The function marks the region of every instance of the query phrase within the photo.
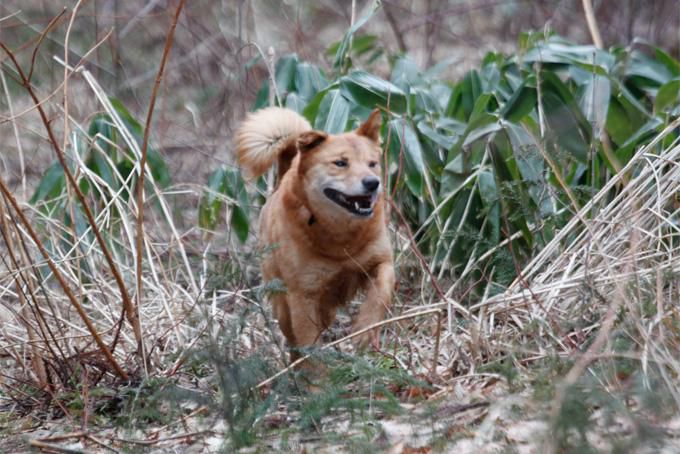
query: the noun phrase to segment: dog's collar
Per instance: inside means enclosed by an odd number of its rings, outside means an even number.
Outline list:
[[[308,222],[308,226],[312,226],[316,221],[316,220],[313,214],[312,214],[309,219]]]

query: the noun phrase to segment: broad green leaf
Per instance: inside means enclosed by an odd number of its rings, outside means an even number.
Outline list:
[[[642,142],[654,136],[659,130],[659,128],[663,126],[662,120],[656,117],[651,119],[635,132],[617,151],[617,155],[626,163],[631,157],[636,147]]]
[[[311,100],[318,92],[324,89],[328,85],[328,81],[318,67],[305,62],[297,64],[295,79],[295,89],[300,97],[307,101]]]
[[[349,100],[364,107],[373,108],[382,106],[396,113],[402,113],[406,110],[407,104],[406,96],[404,92],[396,86],[378,77],[363,71],[355,71],[340,79],[340,89],[343,95]]]
[[[418,123],[417,126],[418,130],[425,136],[441,147],[447,150],[454,146],[460,136],[464,133],[465,125],[450,119],[443,118],[438,123],[436,129],[429,125],[427,121],[423,120]],[[443,120],[449,120],[445,124]]]
[[[414,60],[407,56],[405,56],[400,58],[395,62],[390,81],[406,93],[410,92],[411,87],[421,85],[423,81],[419,67]]]
[[[251,110],[252,111],[256,111],[262,108],[269,106],[269,92],[270,88],[268,79],[264,80],[262,85],[256,96],[256,99]]]
[[[676,78],[661,86],[658,91],[654,104],[654,109],[657,114],[665,111],[666,110],[672,110],[676,108],[680,105],[680,78]]]
[[[638,76],[653,82],[657,87],[666,83],[673,77],[672,72],[662,63],[649,57],[641,51],[635,50],[630,55],[625,71],[625,75],[628,77]]]
[[[482,83],[477,71],[473,70],[466,75],[460,85],[461,91],[460,104],[465,116],[464,117],[465,119],[469,118],[472,114],[473,109],[477,103],[478,98],[482,95]],[[450,110],[447,107],[447,112]],[[447,116],[453,116],[452,114]]]
[[[162,188],[166,188],[171,182],[170,174],[166,164],[159,152],[154,149],[148,149],[147,156],[147,164],[149,167],[156,183]]]
[[[219,221],[223,201],[218,195],[226,195],[236,202],[231,207],[230,225],[237,237],[242,243],[246,241],[249,233],[248,198],[243,180],[238,170],[230,167],[221,167],[212,173],[208,180],[208,190],[204,191],[199,204],[199,227],[213,231]]]
[[[335,83],[330,85],[316,94],[307,104],[303,110],[302,115],[313,125],[317,116],[320,105],[323,100],[328,92],[338,87],[338,83]]]
[[[426,170],[423,161],[423,153],[417,135],[408,122],[402,119],[395,119],[388,122],[388,127],[390,136],[389,149],[394,162],[399,162],[400,157],[403,153],[404,159],[404,168],[406,179],[406,183],[412,194],[419,196],[422,194],[423,186],[423,174]]]
[[[167,187],[171,181],[170,175],[166,164],[159,152],[149,146],[147,150],[147,164],[156,183],[162,187]],[[143,138],[143,127],[131,114],[123,104],[118,100],[114,98],[109,98],[115,109],[122,119],[125,126],[135,139],[141,150]],[[125,176],[127,174],[121,174]]]
[[[285,107],[296,112],[301,114],[306,106],[306,101],[300,96],[294,92],[290,92],[286,97],[285,103]]]
[[[222,201],[218,195],[226,193],[226,184],[225,169],[220,167],[211,174],[208,179],[207,189],[203,194],[199,203],[198,217],[199,225],[202,229],[214,230],[219,220],[219,216],[222,205]]]
[[[88,135],[93,139],[97,147],[92,147],[86,164],[90,170],[102,178],[109,186],[115,190],[119,187],[119,183],[112,170],[109,161],[101,154],[104,153],[110,158],[111,162],[115,165],[117,158],[114,145],[116,142],[116,130],[108,115],[104,114],[99,114],[93,118],[88,129]]]
[[[375,49],[375,48],[378,43],[378,37],[375,35],[355,35],[352,40],[352,52],[356,55],[360,56]]]
[[[298,62],[298,58],[296,54],[292,54],[283,57],[278,60],[275,66],[275,77],[274,77],[278,94],[283,97],[287,93],[295,90],[295,85]]]
[[[575,45],[557,37],[551,37],[547,42],[539,42],[522,57],[523,62],[528,63],[540,62],[544,63],[567,64],[590,64],[599,66],[608,71],[612,68],[616,62],[614,56],[603,50],[598,49],[591,45]]]
[[[548,91],[543,93],[542,103],[545,114],[546,122],[554,139],[562,148],[570,153],[578,160],[582,162],[586,162],[588,158],[589,146],[589,140],[585,135],[585,131],[579,127],[578,122],[569,106],[562,101],[562,99],[553,92]]]
[[[349,102],[344,97],[339,89],[334,89],[327,92],[320,104],[314,123],[314,128],[318,130],[322,130],[332,134],[337,134],[345,132],[349,116],[350,108]]]
[[[528,87],[523,83],[513,94],[511,98],[504,104],[499,115],[509,121],[518,122],[536,108],[537,98],[536,88],[532,87]]]
[[[489,123],[474,129],[468,133],[462,145],[463,147],[467,147],[471,144],[483,138],[500,130],[501,126],[499,122],[492,122],[494,123]]]
[[[580,91],[579,102],[579,107],[589,121],[595,128],[595,137],[599,137],[600,134],[605,125],[611,97],[611,85],[608,77],[597,75],[592,75],[591,80],[582,87]]]
[[[46,171],[39,183],[34,193],[29,202],[32,204],[42,201],[49,201],[60,196],[65,189],[65,175],[62,167],[59,162],[54,162]]]
[[[523,181],[527,183],[528,192],[535,204],[539,209],[541,215],[545,215],[552,214],[555,210],[551,197],[551,191],[546,180],[546,165],[545,161],[541,155],[535,138],[530,135],[523,127],[515,124],[508,123],[504,125],[506,132],[511,144],[514,159]]]
[[[479,192],[483,203],[485,206],[487,211],[486,216],[491,226],[491,241],[496,245],[500,239],[500,211],[499,196],[494,175],[489,169],[480,171],[477,179]]]
[[[672,57],[666,52],[659,48],[655,48],[655,55],[657,60],[662,64],[663,64],[673,77],[680,77],[680,62]]]
[[[237,203],[231,207],[231,211],[230,224],[237,237],[242,244],[246,242],[250,229],[248,212],[249,212],[249,201],[244,182],[240,172],[236,168],[229,167],[225,169],[226,183],[226,193]]]
[[[127,128],[135,137],[140,145],[143,135],[143,128],[141,124],[136,120],[125,106],[121,101],[113,97],[109,97],[110,102],[127,127]]]
[[[623,106],[618,98],[612,98],[609,107],[607,114],[606,128],[607,132],[614,143],[619,146],[623,144],[630,136],[634,130],[634,124],[629,117],[627,111]]]
[[[115,157],[113,155],[115,148],[112,144],[116,143],[116,136],[115,127],[107,114],[97,114],[91,121],[88,130],[88,135],[91,139],[96,137],[96,144],[115,161]],[[103,138],[107,139],[109,140],[104,140]]]
[[[368,12],[354,23],[346,32],[338,47],[335,57],[333,67],[338,70],[342,69],[345,65],[346,59],[348,56],[350,48],[350,43],[354,35],[377,11],[380,7],[381,3],[379,0],[374,0]]]

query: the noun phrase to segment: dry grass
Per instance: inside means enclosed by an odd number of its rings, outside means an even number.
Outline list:
[[[2,88],[9,110],[0,120],[11,132],[20,162],[18,185],[8,185],[6,175],[0,174],[5,191],[0,199],[0,355],[4,367],[0,375],[1,423],[24,414],[57,407],[61,417],[55,433],[77,426],[78,431],[59,438],[43,432],[34,446],[51,449],[65,441],[78,440],[90,450],[137,446],[167,448],[199,438],[204,449],[216,449],[225,427],[197,417],[209,407],[193,407],[168,423],[134,433],[134,441],[95,423],[92,389],[125,387],[156,377],[176,379],[184,385],[194,380],[208,396],[216,396],[215,375],[202,376],[194,367],[191,356],[202,346],[224,342],[224,327],[248,321],[230,340],[235,355],[242,358],[255,353],[267,357],[274,368],[249,386],[273,393],[273,378],[289,375],[283,359],[281,336],[271,322],[256,276],[256,252],[232,243],[224,232],[208,235],[174,212],[181,205],[183,217],[191,217],[203,187],[192,183],[161,188],[147,168],[146,216],[140,225],[138,200],[122,196],[126,187],[132,193],[139,163],[127,180],[118,174],[118,189],[90,170],[80,155],[78,135],[87,135],[85,118],[94,112],[107,112],[122,137],[119,153],[132,153],[138,164],[143,153],[97,78],[80,63],[68,59],[68,30],[62,51],[53,61],[64,74],[55,91],[36,91],[37,104],[49,110],[49,121],[39,121],[25,91],[10,90],[4,74],[17,75],[3,56]],[[368,362],[390,362],[390,367],[429,384],[405,385],[395,391],[407,408],[426,421],[417,431],[401,417],[383,420],[386,446],[398,452],[409,444],[429,445],[437,437],[445,437],[449,449],[561,449],[558,426],[575,386],[601,390],[630,410],[615,423],[622,427],[613,442],[596,411],[584,417],[593,423],[590,444],[607,450],[617,440],[634,439],[645,392],[668,397],[662,418],[648,417],[663,434],[663,442],[677,449],[678,382],[680,374],[677,301],[680,245],[680,144],[669,139],[680,124],[675,120],[653,143],[638,152],[623,170],[584,207],[571,207],[575,214],[571,222],[523,269],[518,279],[501,293],[490,288],[478,302],[456,301],[451,296],[465,293],[463,276],[453,283],[434,276],[414,244],[409,230],[396,216],[393,231],[400,288],[393,312],[384,323],[383,351],[370,353]],[[27,203],[27,149],[35,142],[52,146],[53,154],[62,152],[78,185],[87,182],[100,205],[82,228],[57,221],[55,213]],[[333,329],[327,348],[350,352],[345,318]],[[60,209],[74,217],[78,205],[73,184],[64,195]],[[353,437],[358,429],[338,420],[328,425]],[[91,98],[87,113],[74,114],[74,99]],[[321,447],[327,439],[307,440],[302,436],[290,443]],[[262,446],[280,446],[280,435],[271,431]],[[108,156],[95,137],[88,137],[93,152]],[[540,381],[547,381],[548,395],[536,397]],[[123,308],[124,292],[136,303],[136,309]],[[642,391],[629,399],[628,391],[639,381]],[[632,370],[621,371],[620,360],[632,361]],[[69,404],[74,394],[83,402],[77,410]],[[270,422],[281,416],[273,409],[263,418]],[[135,334],[133,312],[138,313],[139,332]],[[569,444],[575,436],[569,430],[564,437]],[[367,394],[368,402],[378,402],[374,394]],[[143,248],[137,244],[139,224]],[[529,426],[532,435],[518,434]],[[554,370],[545,364],[557,360]]]

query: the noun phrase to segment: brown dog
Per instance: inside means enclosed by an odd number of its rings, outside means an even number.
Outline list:
[[[384,197],[381,182],[379,132],[381,120],[379,111],[375,110],[364,124],[354,131],[338,135],[331,135],[313,130],[305,119],[291,110],[271,107],[250,114],[237,131],[237,154],[240,165],[253,177],[261,175],[278,161],[278,185],[263,207],[260,219],[260,245],[274,248],[263,258],[262,269],[264,282],[277,278],[285,284],[286,292],[272,296],[274,314],[293,351],[292,358],[298,358],[297,348],[313,345],[319,341],[321,333],[334,321],[337,308],[348,302],[362,288],[366,297],[354,322],[354,330],[358,331],[382,320],[390,304],[395,280],[391,247],[387,228]],[[377,346],[379,331],[375,329],[358,337],[358,343],[363,346],[370,342]]]

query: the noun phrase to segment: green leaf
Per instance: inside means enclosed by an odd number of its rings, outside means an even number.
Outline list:
[[[141,145],[141,142],[143,134],[143,128],[141,124],[135,119],[129,111],[120,100],[109,96],[109,100],[112,105],[129,131],[134,135],[140,145]]]
[[[171,182],[170,174],[166,164],[159,152],[154,149],[147,149],[147,164],[156,183],[162,188],[166,188]]]
[[[349,116],[350,108],[349,102],[345,99],[340,90],[335,89],[329,91],[324,97],[319,107],[314,124],[314,128],[318,130],[322,130],[332,134],[336,134],[345,132]]]
[[[65,175],[62,167],[59,162],[54,162],[46,171],[40,181],[34,193],[29,202],[32,204],[42,201],[50,201],[60,196],[65,189]]]
[[[407,105],[406,94],[400,89],[391,83],[371,74],[361,71],[356,71],[340,79],[340,88],[344,96],[349,100],[355,103],[368,108],[374,108],[378,106],[382,106],[394,112],[399,113],[405,112]]]
[[[567,151],[578,160],[582,162],[587,162],[589,149],[589,140],[587,134],[579,125],[579,123],[572,110],[554,91],[543,92],[542,104],[545,115],[546,122],[554,139],[563,149]]]
[[[269,92],[270,88],[268,79],[264,80],[262,85],[256,96],[256,99],[251,110],[252,111],[256,111],[262,108],[269,106]]]
[[[463,142],[462,147],[468,147],[473,143],[483,138],[500,130],[502,125],[496,121],[495,121],[491,123],[486,123],[481,126],[470,131],[466,136]],[[489,116],[490,119],[494,119],[495,117]]]
[[[523,181],[528,183],[529,191],[537,206],[541,206],[544,202],[544,198],[549,194],[548,188],[544,187],[544,181],[545,163],[539,151],[535,139],[521,126],[510,123],[505,123],[504,128],[509,140],[512,145],[512,151],[514,159]]]
[[[412,87],[422,84],[423,81],[419,67],[414,60],[407,56],[405,56],[400,58],[395,62],[390,79],[392,83],[400,88],[406,93],[408,93]]]
[[[204,191],[199,204],[199,226],[204,229],[213,230],[217,224],[222,205],[222,201],[217,194],[224,194],[226,190],[225,168],[220,167],[209,176],[207,186],[208,190]]]
[[[236,202],[231,208],[230,224],[240,242],[246,242],[249,233],[248,198],[243,180],[238,170],[232,168],[220,167],[209,176],[207,190],[203,193],[199,206],[199,227],[213,231],[219,221],[223,201],[218,194],[226,195]]]
[[[286,97],[285,103],[285,107],[298,113],[302,113],[306,105],[306,101],[295,92],[290,92]]]
[[[593,74],[589,82],[584,85],[580,91],[579,102],[579,106],[581,110],[585,115],[587,119],[595,128],[595,136],[598,137],[605,126],[611,95],[611,84],[608,77]]]
[[[87,167],[97,175],[112,188],[115,190],[119,188],[119,183],[111,167],[112,163],[114,166],[118,160],[115,146],[116,140],[116,130],[109,116],[105,114],[99,114],[94,117],[90,123],[88,130],[88,136],[94,139],[94,143],[89,154],[89,158],[86,162]],[[110,161],[106,159],[102,153],[109,157]]]
[[[149,146],[147,149],[147,164],[156,183],[161,187],[167,187],[171,181],[170,175],[166,164],[159,152]],[[114,98],[109,99],[117,113],[119,114],[125,126],[135,139],[141,150],[143,139],[143,127],[132,115],[122,103],[122,102]],[[127,174],[120,173],[124,176]]]
[[[324,89],[328,85],[328,81],[325,77],[322,72],[317,66],[304,62],[297,64],[295,79],[295,89],[299,96],[305,100],[309,101],[320,91]]]
[[[661,86],[658,91],[654,104],[654,109],[657,114],[666,110],[676,109],[680,103],[680,78],[676,78]]]
[[[249,217],[248,215],[249,201],[244,182],[240,172],[236,169],[230,167],[226,169],[226,193],[238,203],[231,207],[231,213],[230,224],[237,237],[242,244],[246,242],[249,232]]]
[[[500,239],[500,210],[499,197],[495,179],[493,172],[486,170],[482,170],[478,175],[478,180],[477,178],[479,192],[483,203],[487,210],[487,218],[491,226],[491,241],[496,245]]]
[[[611,70],[616,62],[614,56],[603,50],[598,49],[591,45],[576,45],[558,37],[550,37],[547,41],[539,42],[522,57],[523,63],[532,63],[536,62],[560,64],[585,64],[598,66],[607,71]]]
[[[423,186],[423,175],[425,169],[422,150],[417,135],[408,122],[403,119],[393,119],[388,124],[388,128],[390,136],[389,149],[394,162],[400,162],[399,156],[403,153],[404,159],[404,168],[407,186],[414,195],[419,196],[422,194]]]
[[[664,65],[673,77],[680,77],[680,63],[660,48],[655,48],[655,54],[656,58],[660,63]]]
[[[641,51],[636,50],[631,53],[626,67],[625,74],[627,77],[631,77],[635,76],[640,77],[652,82],[655,86],[659,86],[668,82],[673,76],[672,72],[662,63],[649,57]]]
[[[425,120],[420,121],[417,125],[418,130],[425,136],[441,147],[448,150],[453,147],[462,134],[464,133],[465,125],[452,119],[442,118],[437,121],[436,129],[429,125],[427,121]]]
[[[512,96],[503,106],[499,115],[509,121],[518,122],[536,108],[537,98],[536,88],[527,86],[523,81],[521,86],[514,92]]]
[[[656,117],[654,117],[647,122],[632,135],[628,139],[616,152],[619,157],[626,163],[632,156],[634,149],[641,143],[652,137],[659,132],[659,129],[663,124],[662,120]]]
[[[298,58],[296,54],[290,54],[279,59],[275,66],[275,80],[276,86],[279,96],[284,97],[288,92],[295,91],[295,86],[298,62]]]
[[[477,71],[473,70],[466,74],[462,82],[456,85],[452,94],[446,110],[446,116],[465,121],[469,118],[476,103],[478,98],[482,95],[482,83]]]
[[[367,14],[358,19],[346,32],[338,47],[334,61],[333,66],[336,70],[340,70],[344,67],[350,48],[350,43],[354,34],[375,14],[380,7],[381,3],[379,0],[374,0]]]
[[[106,114],[97,114],[91,121],[88,130],[88,136],[92,138],[98,136],[95,141],[96,144],[115,161],[115,158],[113,154],[115,150],[116,136],[115,127],[110,117]]]
[[[621,103],[618,98],[613,98],[610,103],[609,108],[607,113],[606,130],[613,142],[619,146],[623,144],[633,132],[634,124],[630,119],[626,110]]]

